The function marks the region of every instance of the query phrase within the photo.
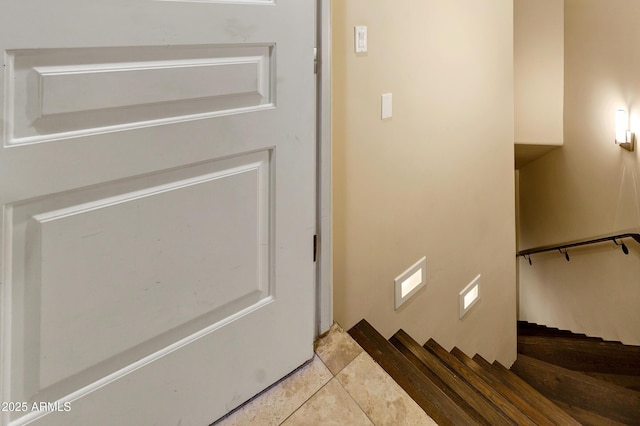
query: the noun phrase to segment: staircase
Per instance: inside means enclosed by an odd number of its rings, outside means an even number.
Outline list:
[[[536,389],[583,424],[592,425],[615,424],[640,424],[640,347],[624,345],[618,342],[613,342],[529,323],[518,322],[518,358],[511,370],[529,383]]]
[[[554,339],[554,336],[545,336],[539,326],[519,324],[523,331],[518,341],[520,353],[517,361],[511,371],[496,362],[490,363],[477,354],[472,359],[456,348],[448,352],[432,339],[422,346],[401,329],[387,341],[369,324],[363,320],[348,332],[382,368],[440,425],[521,425],[640,424],[640,392],[633,387],[638,386],[636,369],[639,359],[620,362],[621,355],[613,349],[607,349],[608,361],[594,362],[593,358],[573,356],[586,372],[568,370],[566,361],[561,365],[553,365],[553,345],[540,343],[541,339]],[[608,347],[616,343],[590,339],[585,336],[572,337],[565,333],[561,338],[575,346],[585,341]],[[624,369],[624,375],[609,365],[615,355]],[[572,387],[589,383],[584,391],[574,392]],[[600,364],[607,364],[610,368],[603,370],[595,367]],[[595,405],[607,407],[594,410]],[[609,401],[601,405],[600,399]],[[545,354],[544,360],[537,358]]]

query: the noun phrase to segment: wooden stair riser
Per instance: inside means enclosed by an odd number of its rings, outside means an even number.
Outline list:
[[[585,339],[593,341],[603,341],[603,339],[596,337],[589,337],[584,334],[576,333],[566,330],[561,330],[557,328],[547,327],[535,324],[518,322],[517,328],[518,332],[518,336],[528,336],[551,337],[551,338],[558,337],[577,339]]]

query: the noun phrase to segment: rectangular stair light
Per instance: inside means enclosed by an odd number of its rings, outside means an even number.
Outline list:
[[[479,288],[481,275],[478,275],[472,282],[459,293],[459,318],[462,319],[469,311],[480,299],[480,290]]]
[[[395,309],[397,310],[404,303],[426,285],[426,258],[425,256],[395,279]]]

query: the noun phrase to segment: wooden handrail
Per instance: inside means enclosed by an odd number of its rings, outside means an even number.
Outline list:
[[[554,251],[558,251],[563,254],[568,262],[570,259],[567,250],[569,248],[612,241],[618,246],[620,246],[625,254],[628,254],[628,249],[624,243],[625,242],[618,243],[618,240],[622,240],[626,238],[631,238],[636,241],[636,243],[640,244],[640,233],[625,233],[623,234],[613,235],[583,240],[576,241],[560,244],[533,248],[520,251],[517,254],[518,257],[528,258],[530,265],[531,263],[531,255],[544,252]]]

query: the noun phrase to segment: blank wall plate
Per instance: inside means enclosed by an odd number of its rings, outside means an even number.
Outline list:
[[[395,308],[396,310],[404,303],[426,285],[426,257],[423,257],[394,280],[395,286]]]
[[[384,121],[384,119],[392,118],[393,114],[393,104],[392,93],[389,93],[381,95],[381,117]]]
[[[472,282],[459,293],[459,318],[462,319],[480,299],[480,281],[481,275],[478,275]]]

